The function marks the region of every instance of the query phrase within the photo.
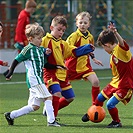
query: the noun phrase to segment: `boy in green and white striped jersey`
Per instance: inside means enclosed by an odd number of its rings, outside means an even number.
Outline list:
[[[6,74],[6,76],[5,74],[7,80],[10,80],[12,75],[15,68],[20,62],[24,61],[24,62],[26,69],[26,73],[27,77],[26,81],[29,89],[30,94],[29,96],[28,105],[25,106],[21,108],[20,109],[5,113],[5,117],[9,125],[13,125],[14,123],[14,119],[18,117],[22,116],[34,111],[38,110],[40,107],[40,102],[42,101],[44,102],[47,114],[47,122],[48,122],[47,126],[56,126],[60,127],[60,124],[55,121],[55,118],[52,103],[52,97],[45,85],[42,78],[43,74],[43,68],[45,67],[51,69],[55,69],[59,68],[64,69],[60,66],[56,65],[51,65],[47,63],[46,62],[44,58],[51,53],[51,50],[47,48],[47,49],[40,47],[40,46],[44,32],[43,28],[36,23],[34,24],[30,24],[26,26],[26,28],[25,32],[29,43],[17,56],[14,60],[10,68]]]

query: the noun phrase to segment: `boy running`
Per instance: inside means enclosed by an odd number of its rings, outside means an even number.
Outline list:
[[[106,127],[109,128],[117,128],[122,127],[121,121],[119,117],[118,111],[118,107],[117,109],[116,106],[120,101],[124,103],[125,105],[130,101],[133,94],[133,60],[131,52],[128,45],[125,40],[121,37],[114,25],[115,24],[110,23],[109,28],[105,30],[102,31],[99,36],[97,42],[107,53],[111,55],[110,60],[110,66],[112,70],[113,77],[111,82],[104,88],[103,89],[99,94],[95,102],[96,105],[99,106],[103,106],[104,101],[108,99],[107,103],[106,104],[108,111],[112,119],[112,122]]]
[[[67,27],[67,21],[65,17],[61,16],[57,16],[54,18],[53,19],[50,27],[51,33],[47,33],[45,37],[43,37],[42,44],[45,48],[49,47],[52,51],[52,55],[51,53],[48,57],[48,61],[49,63],[54,65],[58,64],[64,66],[65,68],[65,61],[67,58],[72,56],[75,57],[81,56],[89,53],[93,51],[94,49],[95,48],[91,45],[90,44],[82,46],[78,48],[74,46],[70,46],[66,41],[62,40],[62,37]],[[67,106],[73,101],[75,96],[71,85],[68,79],[67,74],[67,70],[65,69],[61,70],[61,69],[56,70],[44,69],[44,80],[49,89],[53,96],[53,104],[55,117],[57,116],[58,112],[58,110],[63,108]],[[44,110],[44,115],[45,113],[45,108]],[[62,94],[62,98],[61,96]]]
[[[43,81],[43,71],[44,65],[46,65],[45,59],[44,59],[47,54],[48,56],[51,52],[51,50],[50,49],[46,49],[40,46],[44,32],[43,28],[37,24],[30,24],[26,26],[26,30],[25,33],[29,42],[30,43],[26,46],[24,48],[21,52],[15,59],[12,64],[7,75],[6,74],[6,79],[10,79],[16,66],[21,62],[24,61],[26,69],[27,75],[27,80],[26,80],[28,88],[29,88],[30,95],[29,96],[28,105],[25,106],[21,108],[20,109],[5,113],[5,117],[9,125],[13,125],[14,123],[14,119],[27,114],[34,111],[38,110],[40,107],[40,102],[43,101],[45,105],[47,116],[47,126],[53,126],[60,127],[60,124],[55,121],[55,118],[53,110],[52,101],[52,97],[45,85]],[[56,66],[54,66],[50,68],[56,68]],[[50,65],[49,63],[48,67],[49,69],[49,65]],[[45,53],[46,55],[43,54]]]

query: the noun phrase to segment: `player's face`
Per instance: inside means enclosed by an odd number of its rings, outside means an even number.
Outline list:
[[[0,39],[3,31],[3,30],[1,26],[0,27]]]
[[[28,9],[28,10],[31,16],[33,13],[34,13],[36,8],[32,7]]]
[[[110,54],[112,53],[112,49],[111,44],[107,43],[103,45],[102,46],[107,53]]]
[[[31,41],[30,42],[37,46],[41,46],[40,45],[42,41],[42,35],[37,35],[39,36],[32,37]]]
[[[52,36],[53,36],[58,39],[62,37],[66,29],[66,27],[61,24],[57,24],[56,26],[51,26],[50,28]]]
[[[79,17],[76,23],[76,25],[81,32],[84,33],[86,32],[86,29],[87,31],[90,25],[90,21],[88,17],[84,16],[85,17]]]

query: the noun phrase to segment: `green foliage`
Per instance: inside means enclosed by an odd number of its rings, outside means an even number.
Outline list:
[[[25,81],[25,74],[14,74],[14,75],[11,81],[5,81],[3,75],[0,75],[0,133],[43,133],[41,132],[50,133],[103,133],[127,133],[132,132],[133,122],[133,112],[132,108],[133,106],[133,101],[132,101],[127,105],[125,106],[121,103],[117,106],[119,110],[120,117],[123,125],[123,127],[118,129],[107,129],[106,127],[111,121],[110,115],[108,113],[105,104],[104,107],[106,111],[106,118],[100,123],[96,123],[88,122],[84,123],[80,120],[83,115],[91,105],[91,84],[87,81],[81,80],[72,82],[72,85],[76,96],[74,101],[67,107],[59,111],[59,115],[58,116],[60,119],[60,123],[64,123],[68,126],[57,128],[59,127],[47,127],[46,117],[43,117],[42,114],[43,103],[41,104],[41,108],[37,111],[21,117],[15,119],[15,125],[13,126],[8,126],[6,121],[4,117],[4,112],[12,111],[12,110],[21,108],[21,107],[26,105],[27,104],[28,96],[28,90],[26,85],[24,81]],[[96,72],[100,80],[100,82],[101,90],[111,79],[111,71],[109,70],[96,70]]]

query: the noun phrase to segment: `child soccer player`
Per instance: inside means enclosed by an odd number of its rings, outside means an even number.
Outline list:
[[[56,126],[60,127],[60,124],[55,121],[55,118],[53,110],[52,101],[52,97],[45,85],[43,81],[43,68],[45,63],[44,57],[50,53],[51,53],[51,50],[50,49],[46,49],[42,47],[40,47],[41,41],[42,43],[42,38],[44,34],[44,31],[42,27],[37,24],[30,24],[26,26],[26,31],[25,31],[29,44],[26,46],[24,48],[18,55],[14,60],[6,76],[6,79],[10,79],[16,66],[21,62],[24,61],[25,63],[26,70],[27,74],[27,83],[30,93],[29,99],[28,101],[28,105],[25,106],[21,108],[20,109],[5,113],[5,117],[9,125],[13,125],[14,123],[14,119],[18,117],[22,116],[34,111],[38,110],[40,107],[40,102],[43,101],[45,105],[47,116],[47,122],[48,122],[47,126]],[[43,54],[46,53],[46,55]],[[55,68],[57,67],[55,66],[54,66]]]
[[[111,115],[112,121],[107,127],[108,128],[115,128],[122,127],[121,121],[119,117],[118,110],[116,107],[116,106],[120,101],[126,104],[130,101],[133,93],[133,60],[131,52],[129,49],[129,47],[125,40],[121,37],[114,25],[115,24],[110,23],[109,28],[105,30],[102,31],[99,36],[97,41],[100,46],[109,54],[111,55],[110,60],[110,64],[112,71],[113,76],[112,80],[99,94],[95,102],[96,105],[101,106],[102,106],[104,101],[107,99],[108,99],[107,103],[106,104],[109,114]],[[117,38],[118,44],[116,41]]]
[[[20,13],[18,17],[17,25],[16,27],[15,42],[16,42],[14,46],[20,51],[17,52],[20,52],[23,48],[25,46],[29,43],[28,42],[27,38],[25,34],[25,29],[27,24],[30,24],[30,17],[35,11],[37,5],[35,1],[33,0],[27,0],[26,4],[25,5],[25,9],[23,9]]]
[[[82,79],[82,78],[91,82],[92,86],[91,92],[92,94],[92,103],[93,105],[96,98],[100,91],[99,81],[97,76],[93,69],[92,69],[88,55],[85,55],[77,58],[71,57],[70,58],[66,60],[66,67],[69,69],[67,70],[68,76],[70,81],[72,81],[76,79]],[[93,36],[88,30],[88,29],[90,26],[90,21],[91,17],[89,13],[87,12],[80,12],[76,17],[76,22],[77,30],[70,35],[67,39],[67,43],[68,41],[69,45],[73,45],[77,47],[84,46],[86,44],[90,43],[94,45],[94,40]],[[90,54],[90,55],[92,59],[96,64],[101,65],[103,64],[98,60],[95,57],[93,53]],[[83,116],[82,121],[85,122],[86,120]],[[86,113],[85,116],[87,115]]]
[[[52,51],[52,55],[51,53],[48,57],[48,62],[55,65],[57,64],[61,65],[65,67],[65,59],[72,56],[75,57],[84,55],[89,53],[93,51],[93,46],[89,44],[83,46],[78,48],[77,47],[68,45],[68,43],[61,38],[63,35],[67,27],[67,21],[65,17],[61,16],[57,16],[54,18],[53,19],[50,27],[51,33],[47,33],[45,37],[43,37],[42,42],[42,46],[50,48]],[[53,104],[55,117],[57,116],[58,112],[58,110],[63,108],[67,106],[73,101],[75,96],[70,83],[68,80],[67,76],[67,72],[66,69],[61,70],[61,69],[56,70],[44,69],[44,80],[49,89],[53,96]],[[44,113],[42,114],[45,114],[45,110],[44,108]],[[63,97],[60,96],[62,95]]]
[[[0,22],[0,40],[2,35],[3,29],[3,25],[1,21]],[[0,60],[0,65],[4,66],[8,66],[8,62]]]

